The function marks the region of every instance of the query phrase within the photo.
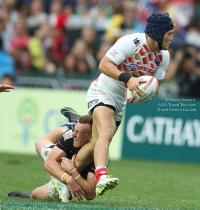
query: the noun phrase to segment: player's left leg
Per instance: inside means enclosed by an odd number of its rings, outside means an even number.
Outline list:
[[[9,195],[7,196],[12,197],[17,197],[26,198],[30,198],[31,194],[32,193],[26,193],[19,191],[13,191],[7,194]]]

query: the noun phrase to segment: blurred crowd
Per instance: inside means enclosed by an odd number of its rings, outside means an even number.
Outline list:
[[[168,12],[175,23],[174,39],[170,46],[171,61],[160,94],[164,96],[170,95],[191,96],[200,97],[198,90],[200,83],[200,6],[199,0],[91,0],[0,0],[0,83],[5,83],[10,85],[14,84],[17,77],[24,76],[60,77],[73,78],[86,78],[91,76],[98,77],[98,64],[107,51],[118,38],[125,35],[137,32],[144,32],[147,17],[154,12]]]

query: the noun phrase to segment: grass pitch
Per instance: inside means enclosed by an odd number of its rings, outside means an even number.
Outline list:
[[[66,205],[58,202],[47,200],[32,200],[24,198],[13,198],[7,196],[8,192],[18,190],[25,192],[30,192],[37,187],[42,185],[48,182],[50,178],[49,174],[43,169],[43,160],[37,156],[6,154],[0,153],[0,210],[17,210],[32,209],[37,210],[41,209],[46,210],[60,209],[71,210],[81,210],[85,209],[92,210],[120,210],[124,209],[129,210],[151,210],[155,209],[164,210],[176,210],[183,209],[185,210],[200,209],[200,165],[194,164],[172,163],[162,162],[140,161],[131,160],[111,161],[109,168],[109,173],[120,179],[120,182],[116,189],[108,191],[105,196],[98,197],[91,201],[72,201]]]

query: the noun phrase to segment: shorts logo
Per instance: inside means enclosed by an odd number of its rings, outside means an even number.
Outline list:
[[[89,102],[88,103],[88,108],[89,108],[98,103],[98,101],[100,100],[96,99],[94,100],[93,100]]]
[[[131,70],[137,70],[138,68],[138,64],[131,63],[129,66],[130,69],[131,67]]]
[[[72,130],[70,130],[66,131],[63,135],[64,141],[70,138],[72,138]]]

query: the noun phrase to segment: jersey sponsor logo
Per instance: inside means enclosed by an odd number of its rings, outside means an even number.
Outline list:
[[[66,131],[63,135],[64,141],[70,138],[72,138],[72,135],[73,131],[71,130]]]
[[[131,63],[129,66],[130,69],[133,70],[137,70],[138,68],[138,64]]]
[[[136,46],[136,47],[140,44],[140,40],[138,40],[138,38],[134,39],[133,41]]]
[[[142,70],[149,73],[154,73],[155,71],[155,70],[142,66],[138,66],[138,69],[141,70]]]
[[[97,104],[99,100],[100,99],[96,99],[94,100],[93,100],[89,102],[88,103],[88,108],[89,108]]]
[[[112,57],[117,57],[115,56],[119,53],[115,51],[117,50],[113,49],[113,51],[109,53]]]

